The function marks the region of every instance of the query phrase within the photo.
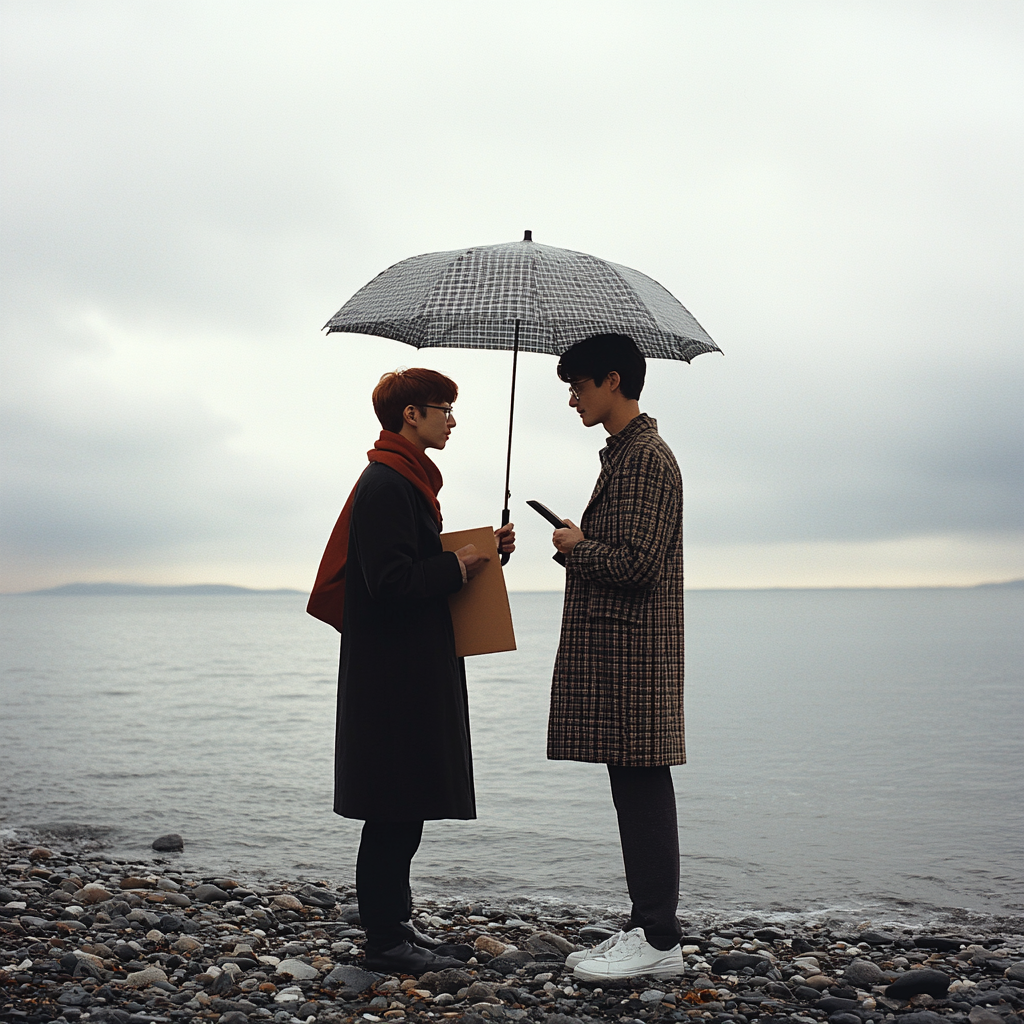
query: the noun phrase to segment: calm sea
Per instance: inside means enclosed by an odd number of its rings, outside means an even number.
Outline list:
[[[868,591],[692,592],[687,597],[687,733],[690,764],[675,769],[682,847],[682,911],[695,920],[753,912],[769,917],[817,915],[880,923],[1021,916],[1024,906],[1024,591],[1010,589]],[[113,855],[146,856],[154,836],[179,831],[188,843],[181,864],[214,873],[351,880],[359,824],[330,813],[337,641],[335,632],[305,615],[301,596],[0,597],[4,657],[0,709],[0,827],[35,826],[100,837]],[[560,594],[512,594],[519,652],[469,659],[479,820],[429,823],[415,867],[419,892],[608,909],[626,905],[617,838],[604,767],[544,760],[547,695],[561,605]]]

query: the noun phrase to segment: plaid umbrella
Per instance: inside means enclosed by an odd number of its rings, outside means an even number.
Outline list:
[[[325,325],[326,332],[347,332],[383,336],[415,346],[513,350],[513,360],[503,522],[509,522],[509,487],[517,357],[520,350],[560,355],[575,343],[599,332],[631,335],[645,356],[689,361],[699,353],[721,351],[695,319],[663,286],[640,272],[587,254],[532,242],[532,233],[526,230],[523,241],[420,255],[397,263],[360,289]]]

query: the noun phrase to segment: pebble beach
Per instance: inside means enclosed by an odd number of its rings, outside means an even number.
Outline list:
[[[1003,928],[944,931],[780,923],[754,916],[701,928],[681,916],[685,973],[679,977],[598,984],[575,980],[563,961],[570,952],[597,944],[623,924],[564,909],[486,902],[417,900],[413,924],[436,951],[463,961],[464,967],[411,977],[383,975],[363,969],[363,938],[353,886],[320,880],[291,882],[200,876],[175,868],[180,836],[159,837],[151,860],[110,859],[90,840],[44,844],[46,839],[17,829],[0,840],[0,1018],[34,1024],[55,1020],[75,1024],[161,1024],[211,1020],[219,1024],[407,1021],[476,1024],[519,1020],[564,1024],[610,1021],[684,1021],[744,1024],[884,1024],[1004,1024],[1024,1018],[1024,921],[1008,918]]]

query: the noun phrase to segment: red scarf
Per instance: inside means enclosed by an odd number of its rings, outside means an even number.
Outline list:
[[[343,508],[328,541],[306,609],[309,614],[333,626],[341,633],[345,598],[345,577],[350,527],[351,513],[356,491],[354,487]],[[441,473],[433,462],[418,448],[399,434],[383,429],[372,450],[366,454],[370,463],[381,463],[397,471],[420,491],[427,501],[428,508],[440,527],[442,520],[437,495],[443,483]]]

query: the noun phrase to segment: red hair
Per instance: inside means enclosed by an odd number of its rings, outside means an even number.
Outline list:
[[[455,403],[458,393],[458,386],[451,379],[436,371],[424,368],[409,368],[384,374],[373,391],[372,400],[375,413],[383,428],[396,433],[401,432],[405,408],[411,405],[420,407],[437,402]]]

